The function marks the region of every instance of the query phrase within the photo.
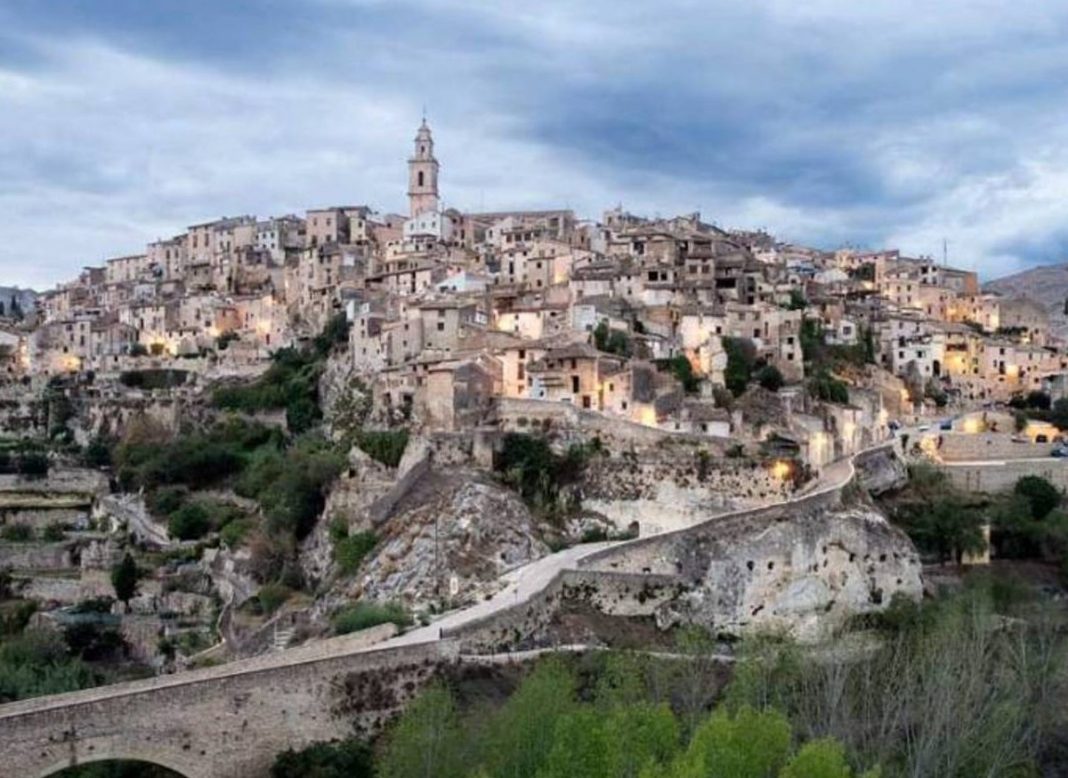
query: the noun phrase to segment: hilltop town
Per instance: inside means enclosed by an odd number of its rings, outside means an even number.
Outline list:
[[[408,214],[381,213],[369,204],[316,207],[301,215],[225,217],[150,242],[142,254],[113,257],[40,294],[0,289],[0,603],[8,636],[26,629],[80,636],[86,676],[44,674],[32,685],[0,691],[6,701],[147,675],[187,672],[237,679],[244,660],[279,673],[291,648],[301,663],[376,649],[428,663],[569,645],[665,648],[684,629],[699,626],[726,643],[770,630],[809,645],[933,589],[923,563],[989,563],[990,524],[924,545],[886,516],[914,504],[876,502],[910,489],[907,466],[939,465],[961,489],[1009,488],[977,460],[1019,459],[1014,477],[1047,470],[1063,454],[1050,406],[1068,395],[1068,345],[1051,329],[1048,310],[1033,300],[981,291],[976,273],[894,250],[820,249],[784,242],[765,232],[721,228],[696,213],[653,219],[612,207],[595,220],[557,210],[472,212],[442,207],[447,186],[424,118],[407,159]],[[372,733],[413,695],[421,677],[361,719]],[[309,731],[268,745],[275,750],[340,735]],[[262,768],[263,753],[231,769]]]

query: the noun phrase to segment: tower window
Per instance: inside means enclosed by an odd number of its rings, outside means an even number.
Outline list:
[[[419,171],[417,175],[418,186],[422,187],[424,184],[424,171]]]

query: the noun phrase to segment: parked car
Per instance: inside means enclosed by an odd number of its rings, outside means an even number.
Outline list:
[[[940,425],[940,429],[946,431],[952,431],[952,420],[945,420]]]
[[[1050,457],[1060,458],[1064,458],[1068,457],[1068,446],[1063,445],[1054,448],[1050,453]]]

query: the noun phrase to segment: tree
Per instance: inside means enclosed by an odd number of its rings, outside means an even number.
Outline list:
[[[371,749],[361,741],[354,739],[348,739],[337,743],[317,743],[298,751],[288,750],[278,755],[270,773],[271,778],[373,778],[373,759]]]
[[[488,727],[482,748],[482,759],[493,775],[535,776],[554,745],[558,722],[576,709],[574,677],[559,658],[551,658],[540,662],[505,704]]]
[[[462,759],[462,736],[452,696],[442,684],[434,683],[407,709],[387,737],[378,773],[383,778],[459,778],[464,772],[465,766]]]
[[[845,757],[845,750],[841,743],[832,738],[807,741],[779,773],[779,778],[851,778],[853,773]]]
[[[796,288],[790,290],[790,295],[788,305],[788,310],[804,310],[808,305],[808,301],[802,291]]]
[[[734,396],[739,396],[744,393],[750,381],[753,368],[756,362],[756,348],[750,339],[729,337],[723,339],[722,343],[727,355],[727,363],[724,374],[724,383]]]
[[[682,384],[683,388],[686,393],[695,393],[699,387],[700,381],[696,375],[688,358],[683,355],[677,355],[666,362],[667,366],[678,381]]]
[[[784,384],[784,379],[780,371],[774,365],[766,365],[758,371],[756,377],[759,384],[764,388],[773,392],[777,392]]]
[[[1068,398],[1060,398],[1053,402],[1050,411],[1049,421],[1062,431],[1068,430]]]
[[[141,573],[132,556],[127,552],[119,563],[112,568],[111,575],[111,581],[117,598],[125,604],[136,595]]]
[[[954,561],[959,564],[965,554],[981,553],[987,547],[983,531],[985,517],[982,512],[966,504],[960,495],[950,490],[934,496],[929,500],[919,504],[908,505],[899,512],[898,517],[912,539],[922,550],[936,554],[941,562]]]
[[[809,394],[813,397],[822,401],[840,404],[847,404],[849,400],[848,388],[845,383],[835,378],[825,371],[818,371],[810,380],[808,384]]]
[[[876,352],[875,341],[872,327],[862,327],[862,342],[865,362],[869,364],[875,364],[876,360]]]
[[[575,776],[618,776],[613,770],[613,756],[603,716],[593,709],[583,708],[564,716],[557,724],[551,748],[542,767],[537,773],[537,778],[571,778]],[[529,773],[517,773],[524,776]]]
[[[170,516],[168,522],[168,533],[181,540],[193,540],[201,538],[211,530],[212,526],[211,516],[206,508],[200,502],[191,502],[178,507]]]
[[[1028,475],[1018,479],[1014,487],[1014,493],[1023,497],[1027,500],[1032,518],[1038,520],[1045,518],[1052,510],[1060,504],[1062,495],[1054,485],[1041,476]]]
[[[717,710],[697,728],[686,751],[677,761],[673,775],[690,777],[719,776],[734,778],[765,778],[781,768],[789,755],[791,740],[791,726],[783,714],[774,710],[759,712],[744,706],[733,718],[724,710]]]

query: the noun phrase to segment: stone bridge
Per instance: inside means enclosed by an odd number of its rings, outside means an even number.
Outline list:
[[[827,469],[817,488],[778,505],[719,516],[688,529],[612,546],[577,547],[549,556],[517,574],[496,597],[381,644],[385,635],[371,630],[255,658],[174,675],[0,705],[0,778],[43,778],[75,764],[122,759],[151,762],[192,778],[253,778],[267,773],[278,752],[326,740],[373,733],[415,696],[440,668],[461,661],[461,652],[491,654],[524,648],[526,639],[543,633],[563,600],[580,598],[605,615],[648,616],[658,605],[678,596],[680,578],[675,560],[680,548],[707,543],[731,526],[779,524],[839,502],[854,480],[853,459]],[[898,462],[888,446],[856,456],[862,484]]]
[[[375,731],[410,700],[443,664],[457,661],[459,650],[455,641],[439,641],[381,649],[368,648],[366,636],[356,635],[327,640],[315,645],[185,673],[23,701],[0,707],[0,775],[4,778],[43,778],[70,766],[115,759],[137,760],[163,766],[188,778],[249,778],[266,775],[278,752],[316,742]]]

